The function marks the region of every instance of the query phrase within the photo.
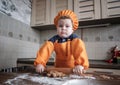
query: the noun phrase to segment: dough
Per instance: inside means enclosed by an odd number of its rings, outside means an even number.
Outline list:
[[[101,78],[106,79],[111,79],[111,77],[104,75],[100,75]]]
[[[63,77],[67,75],[62,72],[60,72],[53,70],[52,70],[48,72],[47,75],[49,77],[55,77],[53,78],[58,77]]]

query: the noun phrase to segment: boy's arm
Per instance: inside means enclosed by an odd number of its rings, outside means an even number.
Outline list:
[[[73,47],[72,51],[75,59],[75,67],[77,65],[81,65],[85,68],[83,69],[87,69],[89,66],[88,56],[87,55],[84,43],[83,41],[77,38],[78,39],[74,39],[72,43],[73,43],[72,46],[73,44],[72,48]]]
[[[46,66],[46,64],[48,60],[50,57],[50,56],[54,49],[54,46],[52,42],[50,41],[46,41],[42,46],[37,53],[37,56],[34,62],[34,64],[35,66],[39,64],[43,64],[41,65]]]

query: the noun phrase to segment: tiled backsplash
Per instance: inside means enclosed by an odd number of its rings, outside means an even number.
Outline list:
[[[3,68],[15,67],[16,65],[17,58],[34,58],[36,57],[36,53],[39,48],[40,44],[40,32],[34,29],[30,28],[30,26],[19,21],[5,15],[1,13],[0,14],[0,69]]]
[[[108,52],[110,52],[111,47],[114,47],[116,45],[120,46],[120,42],[116,41],[117,42],[114,41],[110,41],[112,42],[88,42],[84,43],[86,44],[86,47],[89,59],[97,60],[101,60],[110,59],[111,57],[112,56],[108,56]]]
[[[35,43],[40,43],[40,32],[34,29],[30,28],[30,26],[19,21],[7,16],[0,13],[0,36],[3,36],[16,39]]]

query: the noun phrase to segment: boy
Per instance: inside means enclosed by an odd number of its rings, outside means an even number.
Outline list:
[[[84,44],[82,40],[78,38],[78,36],[72,33],[78,28],[79,21],[78,23],[78,20],[76,14],[70,10],[63,10],[58,13],[58,14],[54,19],[54,24],[56,25],[57,31],[57,35],[53,36],[52,38],[45,42],[43,46],[40,49],[37,54],[37,57],[34,63],[34,64],[36,67],[36,71],[40,73],[44,71],[46,64],[52,52],[55,51],[56,55],[55,60],[55,67],[64,67],[73,68],[74,73],[79,74],[79,73],[81,74],[84,72],[82,71],[86,69],[90,66],[89,65],[88,59]]]

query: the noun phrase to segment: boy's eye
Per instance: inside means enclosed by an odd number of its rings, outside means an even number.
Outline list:
[[[59,27],[63,27],[63,25],[59,25]]]
[[[66,28],[71,27],[69,25],[65,25]],[[59,25],[59,27],[64,27],[64,25]]]
[[[68,27],[70,26],[65,26]]]

